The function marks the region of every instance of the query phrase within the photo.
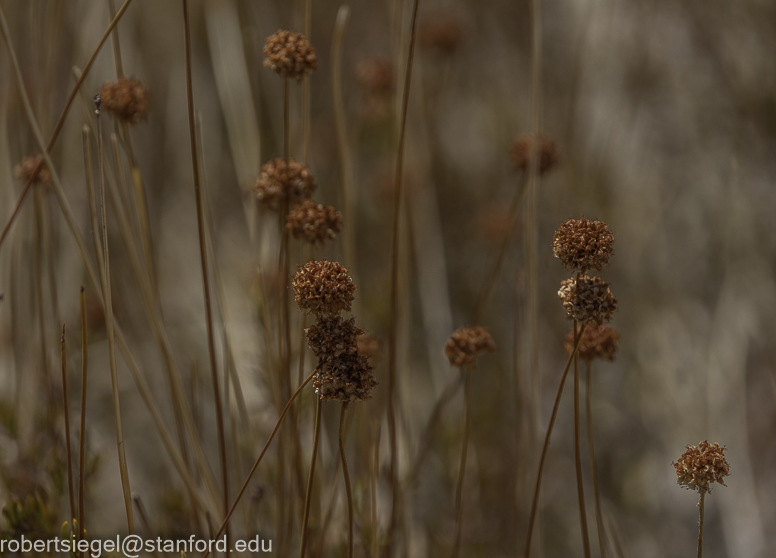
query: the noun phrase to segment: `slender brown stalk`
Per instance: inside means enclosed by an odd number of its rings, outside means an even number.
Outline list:
[[[353,526],[354,522],[353,515],[353,505],[350,480],[345,451],[344,444],[345,417],[349,402],[345,401],[342,405],[339,427],[339,450],[342,467],[346,491],[348,515],[348,558],[353,558]]]
[[[315,469],[319,443],[321,420],[322,401],[317,397],[312,455],[305,497],[303,521],[302,524],[302,537],[300,549],[300,558],[304,558],[307,540],[307,530],[312,494],[312,488],[314,480]]]
[[[583,542],[583,547],[585,558],[590,558],[590,547],[584,493],[581,462],[580,437],[579,396],[579,385],[578,354],[574,354],[574,437],[575,463],[580,519],[581,530]],[[575,344],[579,343],[580,335],[578,331],[578,325],[575,319],[574,324]]]
[[[61,365],[63,389],[63,404],[65,424],[66,455],[67,461],[68,483],[70,510],[70,524],[75,517],[75,503],[73,479],[72,460],[68,396],[67,379],[67,368],[66,364],[67,360],[65,333],[65,324],[62,325],[61,348]]]
[[[466,372],[465,388],[464,393],[464,415],[463,436],[458,478],[456,487],[455,506],[455,511],[456,519],[453,550],[451,554],[452,558],[457,558],[459,553],[462,528],[462,518],[463,514],[462,501],[462,493],[466,467],[470,424],[471,388],[472,369],[470,367]]]
[[[85,287],[83,284],[80,289],[80,303],[82,346],[81,400],[80,413],[79,454],[78,489],[78,523],[79,533],[77,539],[81,540],[85,538],[85,527],[84,523],[85,519],[84,500],[85,452],[86,407],[87,380],[88,364],[88,348],[87,325],[85,294]],[[79,553],[79,558],[84,558],[82,549]]]
[[[704,514],[705,496],[707,489],[703,486],[700,491],[699,512],[699,528],[698,537],[697,554],[697,558],[702,558],[702,544],[704,521]]]
[[[149,539],[155,538],[155,532],[150,523],[147,512],[140,495],[135,493],[132,498],[141,521],[145,529]],[[155,558],[161,558],[158,550],[155,546],[152,551],[152,553]]]
[[[588,361],[586,365],[586,384],[587,388],[586,403],[588,430],[589,449],[592,475],[598,540],[600,557],[606,558],[606,553],[605,536],[603,520],[600,503],[600,497],[594,443],[594,433],[592,407],[592,364]]]
[[[578,348],[585,326],[583,325],[577,337],[572,353],[567,361],[560,381],[542,450],[529,520],[528,530],[523,558],[529,558],[530,554],[531,542],[537,511],[544,466],[548,450],[562,395],[565,382]]]

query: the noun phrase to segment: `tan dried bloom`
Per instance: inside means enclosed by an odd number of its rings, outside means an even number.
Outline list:
[[[701,441],[698,446],[688,446],[678,461],[673,463],[678,479],[678,484],[692,490],[696,490],[700,493],[704,491],[711,492],[711,485],[715,482],[724,485],[723,478],[729,475],[729,466],[724,456],[725,446],[721,446],[717,443],[711,444],[706,441]]]
[[[305,333],[308,344],[313,351],[316,357],[339,357],[344,354],[354,354],[358,353],[357,337],[364,332],[355,325],[355,318],[344,319],[337,314],[319,316],[316,324],[306,329]]]
[[[363,332],[357,336],[358,353],[368,358],[370,361],[374,361],[379,354],[381,348],[380,341],[371,333],[367,332]]]
[[[445,353],[451,364],[456,367],[461,368],[473,364],[477,353],[481,351],[496,352],[496,347],[491,335],[487,329],[479,326],[472,327],[462,327],[455,331],[448,340],[445,347]]]
[[[525,135],[516,139],[510,148],[510,156],[513,167],[516,171],[528,172],[533,148],[535,141],[534,136],[530,135]],[[539,135],[538,154],[539,174],[543,175],[553,169],[559,162],[560,156],[555,142],[547,136]]]
[[[148,93],[141,83],[135,79],[121,77],[117,81],[105,83],[100,90],[101,106],[120,120],[129,124],[135,124],[145,120],[149,112]]]
[[[587,324],[592,323],[601,324],[605,321],[609,322],[617,304],[617,299],[612,293],[608,284],[599,277],[593,277],[582,275],[577,279],[576,277],[561,281],[561,287],[557,295],[562,301],[563,306],[567,311],[569,319],[574,319],[581,323]]]
[[[289,207],[295,207],[311,197],[316,188],[314,177],[306,166],[290,158],[287,172],[284,158],[275,158],[262,166],[254,188],[256,197],[263,206],[276,211],[280,209],[284,194],[289,196]]]
[[[361,61],[357,64],[355,73],[357,82],[369,95],[381,95],[390,93],[394,87],[395,79],[394,66],[390,59],[382,57],[376,56]]]
[[[613,361],[617,349],[620,333],[610,326],[593,324],[588,324],[584,330],[577,351],[579,358],[589,363],[596,359]],[[570,330],[565,339],[564,347],[570,355],[574,347],[574,331]]]
[[[301,309],[309,309],[318,317],[329,314],[336,314],[343,310],[350,311],[356,287],[348,273],[348,270],[336,262],[313,260],[300,267],[292,282],[292,286],[295,293],[295,301]]]
[[[264,57],[263,65],[270,68],[282,77],[300,80],[306,75],[317,69],[317,60],[314,48],[304,34],[285,30],[279,30],[265,40]]]
[[[38,182],[44,185],[50,184],[51,180],[51,175],[46,165],[43,161],[43,156],[39,154],[38,155],[26,157],[14,167],[14,176],[18,179],[22,179],[25,183],[29,181],[38,165],[42,163],[41,167],[32,180],[32,182]]]
[[[570,219],[561,224],[554,236],[553,245],[554,256],[559,259],[566,268],[584,273],[589,269],[602,270],[603,266],[607,265],[609,258],[613,252],[613,236],[605,222],[583,219]]]
[[[313,383],[317,393],[322,401],[329,400],[337,400],[345,402],[350,402],[356,399],[367,400],[371,398],[371,392],[378,383],[374,376],[373,368],[365,356],[356,354],[349,354],[336,357],[329,357],[321,358],[316,368]]]
[[[454,53],[460,43],[462,36],[462,29],[458,18],[446,13],[435,13],[427,16],[420,23],[418,33],[418,41],[422,48],[429,50],[435,51],[443,55],[450,55]]]
[[[305,240],[313,245],[322,244],[327,240],[333,240],[340,231],[342,226],[342,215],[333,206],[326,206],[307,200],[295,209],[288,215],[286,228],[295,238]]]

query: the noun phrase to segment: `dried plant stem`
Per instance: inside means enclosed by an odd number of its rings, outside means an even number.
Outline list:
[[[588,429],[589,450],[592,476],[598,539],[600,558],[606,558],[606,551],[604,525],[600,503],[600,497],[594,443],[594,434],[592,404],[592,364],[587,361],[586,368],[586,384],[587,388],[586,399],[586,405]]]
[[[307,531],[314,479],[315,469],[319,444],[321,421],[321,417],[322,403],[320,398],[316,398],[316,408],[314,432],[312,453],[305,497],[302,527],[302,535],[299,558],[304,558],[307,540]]]
[[[134,503],[141,521],[146,531],[148,538],[155,538],[155,532],[150,523],[146,509],[139,494],[135,493],[133,496],[133,503]],[[157,549],[158,548],[154,548],[152,553],[155,558],[161,558]]]
[[[353,558],[353,528],[354,524],[353,513],[353,505],[350,480],[344,445],[345,417],[349,402],[345,401],[342,405],[339,427],[339,450],[343,473],[346,491],[348,515],[348,558]]]
[[[541,454],[530,515],[525,550],[523,558],[530,558],[531,541],[538,508],[538,504],[543,473],[544,466],[554,426],[556,420],[565,382],[578,348],[585,326],[583,325],[577,337],[572,353],[568,359],[561,378],[555,400],[550,420],[546,434]]]
[[[63,389],[63,405],[65,425],[65,435],[68,483],[70,510],[70,520],[71,526],[75,515],[75,503],[73,477],[71,444],[68,395],[67,382],[67,359],[65,335],[65,324],[62,325],[61,348],[61,365]]]
[[[704,511],[706,488],[702,486],[701,490],[699,504],[699,528],[698,537],[697,554],[697,558],[702,558],[702,541],[703,537],[704,517]]]
[[[305,74],[303,78],[302,90],[302,123],[303,133],[304,151],[303,162],[308,167],[310,162],[311,140],[311,86],[309,74]],[[311,21],[312,17],[311,0],[304,0],[303,20],[304,22],[303,28],[305,37],[311,41]]]
[[[79,533],[77,539],[81,540],[85,538],[85,523],[84,496],[85,492],[84,485],[85,470],[86,412],[87,377],[88,369],[88,347],[87,322],[85,292],[85,287],[83,284],[80,289],[80,305],[82,344],[81,396],[80,411],[79,454],[78,489],[78,525]],[[83,550],[79,551],[79,557],[83,558]]]
[[[468,368],[466,372],[464,395],[464,414],[463,435],[458,478],[456,487],[455,504],[455,512],[456,520],[453,549],[451,554],[452,558],[457,558],[459,553],[462,528],[462,518],[463,514],[462,499],[462,494],[466,468],[470,423],[471,391],[472,368]]]
[[[574,435],[575,465],[581,529],[583,543],[583,547],[585,558],[590,558],[590,546],[585,503],[581,461],[580,438],[579,390],[578,354],[574,354]],[[574,322],[575,344],[578,344],[580,336],[576,319]]]
[[[183,0],[184,42],[188,117],[193,176],[197,213],[198,235],[206,317],[207,335],[209,361],[215,402],[218,437],[219,455],[221,466],[224,513],[229,510],[229,490],[227,456],[222,407],[215,350],[212,309],[211,305],[206,246],[204,227],[204,212],[200,179],[198,159],[194,110],[191,59],[190,30],[188,8],[188,0]],[[227,556],[229,551],[227,541]]]

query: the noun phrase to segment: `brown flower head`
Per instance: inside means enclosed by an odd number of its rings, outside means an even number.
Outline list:
[[[51,181],[51,175],[46,165],[43,161],[43,156],[39,154],[38,155],[26,157],[14,167],[14,176],[18,179],[22,179],[25,183],[29,181],[38,165],[43,164],[34,177],[31,182],[37,182],[47,186]]]
[[[313,379],[313,384],[321,400],[337,400],[345,402],[350,402],[356,399],[367,400],[371,398],[371,392],[378,383],[374,376],[373,368],[365,356],[356,354],[349,354],[336,357],[325,357],[320,359]]]
[[[563,306],[567,311],[569,319],[574,319],[581,323],[588,324],[592,323],[601,324],[605,321],[609,321],[617,305],[617,299],[612,293],[608,284],[599,277],[593,277],[582,275],[577,279],[576,277],[561,281],[561,287],[557,295],[562,301]]]
[[[345,354],[354,354],[358,353],[357,337],[364,332],[355,325],[355,318],[344,319],[337,314],[319,316],[316,324],[306,329],[305,332],[309,346],[317,357],[333,357],[337,358]]]
[[[605,325],[589,324],[584,329],[577,351],[578,357],[589,363],[596,359],[613,361],[616,352],[620,334],[615,329]],[[574,347],[574,333],[572,329],[566,336],[564,346],[567,352],[571,354]]]
[[[317,60],[314,48],[303,34],[285,30],[279,30],[265,40],[264,57],[263,65],[270,68],[282,77],[300,80],[306,75],[317,69]]]
[[[375,56],[361,61],[357,64],[355,73],[357,82],[363,88],[365,92],[371,95],[378,95],[389,94],[393,89],[395,81],[394,66],[392,62],[387,58]]]
[[[295,238],[305,240],[311,244],[322,244],[327,240],[333,240],[342,228],[342,215],[333,206],[326,206],[307,200],[300,205],[288,215],[286,227]]]
[[[510,157],[515,170],[521,172],[526,172],[529,170],[530,162],[535,143],[534,135],[525,135],[516,139],[510,148]],[[541,135],[538,141],[538,154],[539,174],[542,175],[553,169],[559,162],[559,153],[556,145],[554,141],[548,137]]]
[[[105,83],[100,90],[102,108],[113,114],[118,119],[129,124],[135,124],[145,120],[149,112],[148,93],[139,80],[128,78],[120,78],[116,81]]]
[[[440,12],[428,15],[420,23],[418,33],[418,41],[422,48],[431,51],[435,51],[442,55],[452,55],[456,50],[462,38],[462,30],[459,19],[449,14]]]
[[[461,368],[474,364],[476,353],[482,351],[495,352],[496,347],[491,335],[487,329],[479,326],[472,327],[462,327],[455,331],[448,340],[445,347],[445,352],[451,364],[456,367]]]
[[[371,361],[373,361],[378,357],[381,348],[379,340],[372,333],[364,332],[357,336],[358,353],[363,355]]]
[[[314,177],[306,166],[292,159],[289,160],[288,171],[286,173],[286,161],[282,158],[276,158],[263,165],[254,188],[256,196],[263,206],[273,210],[279,210],[284,194],[289,196],[289,207],[296,207],[305,200],[309,199],[316,188]]]
[[[678,479],[678,484],[692,490],[696,490],[700,493],[704,491],[711,492],[711,485],[715,482],[724,485],[723,478],[729,475],[729,466],[724,456],[725,446],[721,446],[717,443],[711,444],[706,441],[701,441],[698,446],[688,446],[678,461],[673,463]]]
[[[605,222],[583,219],[570,219],[561,224],[554,236],[553,245],[554,256],[559,259],[564,266],[571,270],[578,270],[584,273],[589,269],[602,270],[603,266],[607,265],[609,258],[613,252],[613,236]]]
[[[348,273],[348,270],[336,262],[313,260],[300,267],[292,282],[297,305],[302,309],[309,309],[319,318],[323,315],[336,314],[343,310],[350,311],[356,287]]]

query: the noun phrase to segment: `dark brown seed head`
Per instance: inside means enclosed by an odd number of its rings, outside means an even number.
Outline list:
[[[282,77],[300,80],[306,75],[317,69],[317,61],[315,50],[304,34],[294,32],[286,30],[279,30],[265,40],[264,57],[263,65],[270,68]]]
[[[350,311],[356,287],[348,273],[348,270],[336,262],[313,260],[300,267],[292,282],[297,305],[302,309],[309,309],[319,318],[324,315],[337,314],[341,311]]]
[[[148,93],[139,80],[129,78],[120,78],[116,81],[105,83],[99,92],[101,100],[101,108],[108,111],[120,120],[129,124],[135,124],[145,120],[149,112]]]
[[[559,259],[566,268],[584,273],[589,269],[595,269],[599,271],[608,263],[609,258],[613,252],[613,236],[605,222],[583,219],[570,219],[561,224],[554,236],[553,247],[554,256]]]
[[[365,356],[356,354],[350,354],[337,357],[330,357],[320,358],[316,368],[313,383],[317,393],[322,401],[329,400],[337,400],[345,402],[350,402],[354,400],[367,400],[371,398],[371,392],[378,383],[374,376],[373,368]]]
[[[307,200],[300,205],[288,215],[286,228],[295,238],[304,240],[313,245],[322,244],[327,240],[333,240],[340,231],[342,226],[342,215],[333,206],[326,206]]]
[[[296,207],[305,200],[309,199],[316,188],[314,177],[306,166],[292,159],[289,160],[288,171],[286,173],[286,161],[282,158],[276,158],[263,165],[254,188],[257,199],[265,207],[276,211],[280,209],[282,201],[284,195],[288,195],[289,208]]]
[[[725,447],[717,443],[711,444],[706,441],[701,441],[698,446],[688,446],[678,461],[673,463],[676,470],[678,484],[692,490],[711,492],[711,485],[715,482],[724,485],[723,478],[729,475],[729,466],[724,456]]]
[[[38,165],[41,164],[41,168],[34,176],[32,183],[37,182],[48,186],[51,182],[51,175],[43,159],[42,155],[38,155],[26,157],[14,167],[14,176],[18,179],[22,179],[25,183],[29,181]]]
[[[459,20],[451,14],[441,13],[428,14],[420,23],[418,31],[418,41],[421,47],[427,50],[436,52],[442,55],[452,55],[457,49],[461,41],[462,35],[462,29]]]
[[[481,351],[495,352],[496,347],[491,335],[487,329],[479,326],[472,327],[462,327],[455,331],[448,340],[445,347],[445,353],[452,365],[459,368],[462,368],[473,364],[477,353]]]
[[[620,335],[614,328],[605,325],[589,324],[585,328],[582,335],[577,352],[579,358],[589,363],[596,359],[613,361],[617,348]],[[574,345],[574,331],[570,330],[566,337],[564,346],[569,355],[573,351]]]
[[[360,328],[356,327],[354,318],[344,319],[337,314],[319,316],[316,324],[306,329],[305,332],[308,344],[313,351],[316,357],[338,357],[342,355],[358,353],[357,337],[364,332]]]
[[[510,148],[510,156],[513,167],[516,171],[525,172],[529,170],[530,163],[535,143],[534,136],[529,135],[525,135],[516,139]],[[547,136],[539,136],[538,145],[538,156],[539,174],[542,175],[553,169],[559,162],[559,153],[555,142]]]
[[[600,278],[583,275],[576,277],[561,281],[561,287],[557,295],[562,301],[563,306],[567,311],[569,319],[574,319],[583,324],[601,324],[609,321],[617,305],[617,299],[612,293],[608,284]]]
[[[391,93],[394,87],[395,78],[394,71],[394,65],[389,59],[375,56],[361,61],[356,67],[356,80],[368,95],[382,95]]]

